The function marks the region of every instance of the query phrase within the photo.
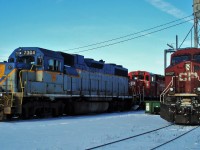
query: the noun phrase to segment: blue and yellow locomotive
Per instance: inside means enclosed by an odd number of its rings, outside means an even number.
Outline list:
[[[0,62],[0,121],[15,116],[19,116],[23,118],[40,117],[51,115],[56,116],[64,114],[79,114],[103,112],[117,110],[126,110],[131,108],[132,104],[132,99],[129,95],[128,90],[128,70],[119,65],[113,64],[107,64],[102,60],[98,61],[84,58],[84,56],[75,54],[71,54],[34,47],[20,47],[15,49],[9,57],[8,62]]]

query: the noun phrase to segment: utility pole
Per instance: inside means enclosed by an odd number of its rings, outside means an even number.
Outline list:
[[[198,24],[200,17],[200,0],[193,0],[193,7],[194,23],[194,47],[197,48],[198,48],[199,42]],[[178,51],[178,37],[176,34],[176,47],[175,49],[172,45],[168,44],[167,44],[170,48],[171,49],[166,49],[164,52],[164,70],[166,69],[167,65],[167,55],[168,53],[172,53],[176,51],[177,49]]]
[[[194,21],[194,47],[197,48],[198,48],[199,41],[198,30],[198,22],[200,18],[200,0],[193,0],[193,7]]]

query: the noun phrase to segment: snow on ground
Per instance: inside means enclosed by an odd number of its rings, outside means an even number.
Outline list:
[[[138,134],[171,124],[166,121],[162,119],[157,115],[150,115],[146,114],[142,111],[134,111],[132,112],[115,113],[95,115],[79,116],[69,116],[57,118],[41,119],[22,121],[0,122],[0,133],[1,131],[0,140],[0,150],[16,150],[14,149],[26,150],[82,150],[93,147]],[[178,134],[182,134],[184,130],[185,131],[190,130],[193,126],[177,126],[172,129],[161,132],[154,133],[153,137],[149,135],[135,139],[133,139],[101,148],[98,149],[120,149],[118,150],[124,149],[128,150],[137,149],[149,149],[158,142],[162,142],[162,139],[166,137],[168,138]],[[167,145],[160,148],[161,149],[200,149],[200,129],[197,129],[177,140]]]

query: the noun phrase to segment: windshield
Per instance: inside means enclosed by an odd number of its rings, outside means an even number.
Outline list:
[[[142,75],[133,75],[132,78],[134,80],[139,80],[137,79],[144,80],[144,76]]]
[[[35,60],[33,56],[22,56],[24,57],[19,57],[17,58],[17,62],[22,63],[30,64],[34,64]]]
[[[200,54],[196,55],[194,55],[194,60],[198,62],[200,62]]]
[[[172,65],[174,65],[184,61],[187,61],[191,59],[190,55],[183,55],[181,56],[176,56],[172,58]]]

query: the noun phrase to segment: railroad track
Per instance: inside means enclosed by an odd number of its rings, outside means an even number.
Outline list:
[[[153,133],[158,131],[166,129],[165,130],[168,131],[166,130],[167,128],[175,126],[174,124],[172,124],[162,127],[149,131],[139,134],[127,137],[127,138],[120,139],[112,142],[107,143],[93,147],[88,148],[85,150],[92,150],[105,147],[108,146],[112,146],[110,145],[116,144],[121,142],[125,142],[125,141],[129,140],[143,136]],[[160,144],[155,146],[152,148],[150,148],[150,150],[154,150],[168,144],[169,143],[174,141],[191,132],[196,129],[200,127],[200,126],[197,126],[193,128],[192,129],[187,131],[182,134],[176,136],[176,137],[166,141]]]
[[[174,141],[189,133],[196,129],[200,127],[200,126],[197,126],[188,131],[178,136],[163,143],[155,147],[150,149],[150,150],[154,150],[168,144],[169,143]]]

